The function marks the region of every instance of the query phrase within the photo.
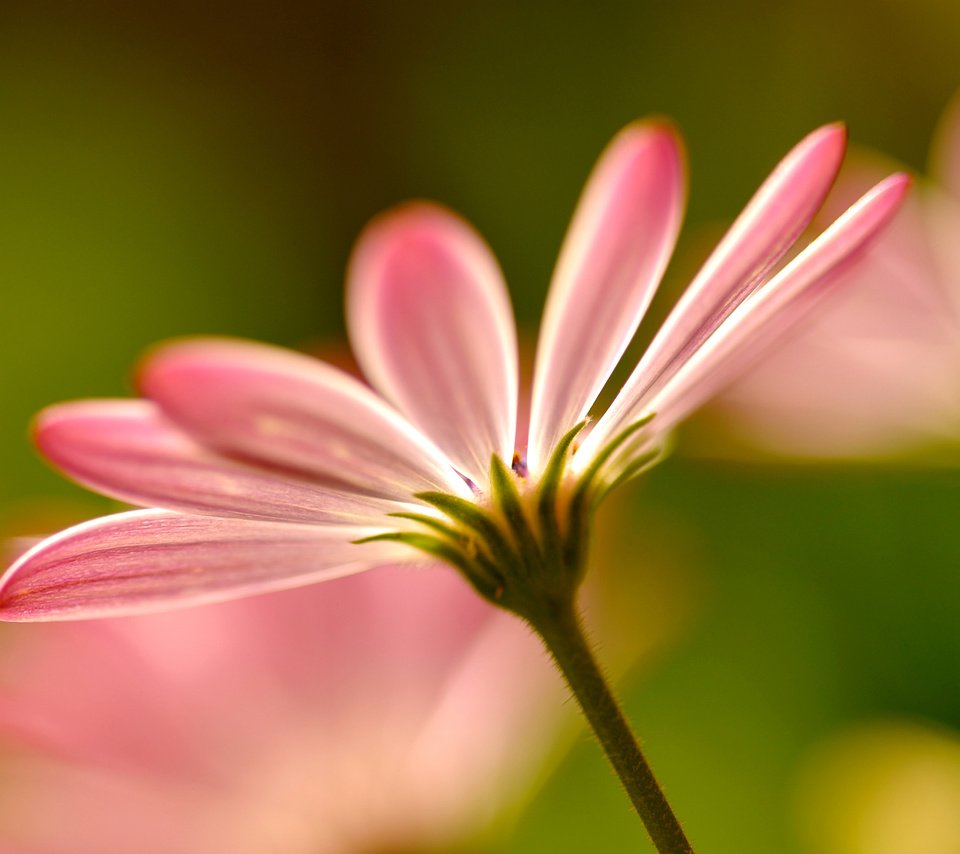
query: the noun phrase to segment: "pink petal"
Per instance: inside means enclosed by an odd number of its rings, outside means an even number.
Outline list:
[[[573,714],[561,683],[534,636],[512,616],[483,602],[454,571],[391,566],[321,585],[207,607],[132,618],[5,628],[0,665],[0,733],[5,797],[0,802],[0,850],[7,854],[11,837],[36,854],[171,854],[175,852],[344,852],[461,850],[466,834],[481,832],[496,812],[524,795],[556,745],[557,729]],[[13,733],[3,719],[4,706],[13,702],[19,719]]]
[[[810,134],[785,157],[756,193],[704,265],[675,307],[608,411],[585,442],[594,447],[611,436],[611,429],[626,423],[625,413],[634,411],[672,375],[744,300],[762,284],[767,274],[794,243],[822,203],[839,169],[846,143],[845,129],[839,125],[828,125]]]
[[[166,854],[199,850],[195,845],[213,842],[215,849],[228,832],[222,820],[220,839],[211,833],[209,814],[217,808],[216,791],[162,775],[122,775],[94,764],[55,763],[42,756],[16,754],[4,764],[4,777],[9,783],[0,814],[0,826],[4,831],[2,854],[118,854],[135,850],[138,854]]]
[[[419,786],[432,793],[432,803],[438,812],[454,812],[481,788],[489,808],[505,809],[522,794],[522,790],[557,743],[558,712],[569,705],[565,687],[554,668],[550,667],[540,642],[527,626],[506,612],[496,610],[448,680],[430,715],[423,720],[418,737],[411,740],[409,766]],[[471,737],[464,738],[467,727]]]
[[[12,621],[58,620],[120,615],[190,605],[297,586],[361,571],[385,563],[417,559],[408,547],[382,542],[355,544],[351,541],[375,533],[375,529],[338,526],[326,527],[185,515],[159,510],[139,510],[109,516],[83,523],[45,540],[18,560],[0,581],[0,618]]]
[[[408,500],[414,492],[437,489],[468,496],[469,490],[441,452],[364,385],[341,371],[303,354],[259,344],[223,339],[207,339],[168,344],[151,355],[140,374],[143,391],[160,405],[166,414],[203,443],[226,453],[246,458],[267,467],[284,467],[318,480],[330,487],[385,499]]]
[[[353,253],[348,278],[348,325],[354,350],[366,377],[447,454],[456,468],[481,485],[487,480],[491,455],[496,452],[509,462],[513,454],[517,400],[517,354],[512,313],[502,276],[488,247],[467,223],[439,206],[419,202],[382,215],[366,228]]]
[[[134,400],[72,402],[51,407],[40,414],[36,424],[36,442],[46,457],[71,477],[93,489],[130,504],[206,514],[291,522],[373,525],[383,521],[385,514],[403,509],[406,505],[320,487],[279,470],[269,471],[229,460],[198,445],[168,420],[152,402]]]
[[[620,133],[607,148],[589,180],[564,243],[550,289],[538,347],[527,464],[533,472],[540,467],[559,438],[585,416],[630,341],[651,300],[673,250],[680,226],[684,201],[684,164],[679,141],[671,127],[655,122],[633,124]]]
[[[828,287],[836,281],[836,273],[888,223],[902,202],[911,182],[909,176],[898,174],[887,178],[866,194],[765,285],[763,289],[746,300],[719,329],[648,403],[649,410],[657,412],[658,430],[668,429],[724,386],[742,369],[746,360],[756,355],[759,349],[780,337],[807,312]]]
[[[960,241],[956,238],[960,231],[960,197],[941,192],[939,188],[928,187],[923,198],[923,218],[922,225],[936,277],[939,281],[936,297],[945,297],[944,325],[949,324],[954,339],[960,319]],[[922,281],[913,284],[915,288],[922,289],[926,283]]]

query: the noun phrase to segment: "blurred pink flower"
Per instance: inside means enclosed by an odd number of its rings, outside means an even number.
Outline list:
[[[439,492],[487,508],[492,454],[515,466],[518,488],[531,495],[560,439],[586,416],[638,326],[673,250],[685,199],[683,157],[674,131],[658,121],[631,125],[612,141],[589,180],[560,256],[545,310],[533,380],[529,438],[517,437],[517,360],[514,327],[506,288],[492,253],[469,225],[444,209],[424,203],[405,206],[376,219],[360,238],[350,265],[347,300],[349,332],[360,367],[383,398],[342,372],[309,357],[262,345],[219,339],[168,344],[150,355],[139,374],[145,401],[84,401],[53,407],[40,416],[36,435],[42,451],[69,475],[100,492],[149,508],[99,519],[54,536],[17,561],[0,585],[0,615],[9,620],[52,619],[126,613],[299,585],[400,560],[425,560],[405,543],[355,541],[382,532],[419,530],[421,539],[436,532],[388,513],[437,514],[418,494]],[[568,465],[570,481],[597,476],[598,492],[637,471],[674,425],[729,380],[747,354],[791,325],[824,289],[833,270],[859,249],[886,223],[903,197],[909,180],[898,174],[880,183],[789,263],[777,267],[823,201],[844,155],[845,131],[834,124],[812,133],[790,153],[761,187],[685,293],[615,400],[582,441]],[[615,437],[653,412],[656,418],[609,460],[602,455]]]
[[[195,852],[369,854],[453,845],[480,830],[529,787],[564,721],[561,684],[534,637],[514,617],[487,605],[453,572],[386,567],[328,585],[174,613],[33,628],[7,627],[0,635],[0,849],[63,854],[191,854]]]
[[[931,178],[921,183],[889,230],[844,274],[842,291],[822,311],[719,399],[714,409],[737,435],[761,450],[800,456],[841,457],[881,457],[953,448],[954,460],[960,431],[960,99],[944,116],[931,162]],[[851,198],[891,164],[874,155],[860,154],[840,178],[834,197],[840,203]]]

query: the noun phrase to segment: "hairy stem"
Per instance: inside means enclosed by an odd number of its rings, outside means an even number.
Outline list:
[[[590,649],[574,605],[570,603],[541,611],[536,618],[528,618],[561,671],[641,819],[659,854],[693,854],[693,850],[639,746],[638,742]]]

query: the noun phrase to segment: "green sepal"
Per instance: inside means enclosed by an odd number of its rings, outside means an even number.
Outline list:
[[[355,544],[364,544],[374,542],[400,542],[429,553],[439,555],[440,551],[445,552],[453,548],[449,544],[432,535],[419,532],[407,532],[391,531],[365,537],[351,542]]]
[[[649,423],[655,416],[655,412],[650,414],[634,422],[615,436],[612,440],[602,447],[579,478],[570,503],[569,512],[571,523],[564,545],[564,560],[570,565],[582,565],[585,558],[586,542],[592,513],[596,506],[592,491],[596,480],[601,470],[617,450]],[[604,494],[609,490],[603,490]]]
[[[568,450],[575,439],[588,423],[583,419],[563,436],[554,449],[543,472],[538,487],[539,501],[541,505],[548,503],[552,506],[556,496],[566,465]]]
[[[655,413],[651,413],[634,422],[624,429],[600,449],[588,466],[580,476],[578,484],[578,491],[589,489],[601,469],[612,456],[618,450],[632,437],[655,418]]]
[[[563,475],[566,467],[568,450],[587,422],[583,420],[576,425],[561,438],[550,457],[537,490],[537,513],[543,541],[545,557],[548,566],[558,564],[561,551],[561,541],[559,523],[556,512],[556,501]]]
[[[491,485],[494,501],[501,510],[514,535],[517,544],[523,556],[523,562],[528,566],[534,564],[539,565],[541,560],[539,547],[527,521],[516,485],[514,474],[497,454],[493,454],[491,461]]]
[[[468,544],[469,538],[459,531],[440,520],[433,517],[422,514],[411,512],[395,512],[387,514],[389,517],[405,519],[416,522],[434,530],[447,537],[454,542],[462,546]]]
[[[459,548],[435,536],[417,532],[387,532],[352,541],[356,544],[384,541],[402,543],[452,565],[457,569],[470,581],[480,594],[496,602],[502,594],[504,585],[502,577],[490,561],[473,559]]]
[[[485,511],[471,501],[442,492],[429,491],[415,494],[414,497],[435,507],[452,519],[472,529],[480,536],[481,540],[489,546],[495,561],[506,566],[514,563],[512,550],[503,532]]]
[[[608,484],[600,488],[594,495],[592,506],[594,510],[609,494],[622,485],[647,470],[662,457],[664,448],[658,447],[646,453],[639,456],[627,466]]]

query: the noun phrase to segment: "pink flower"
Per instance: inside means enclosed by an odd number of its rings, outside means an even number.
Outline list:
[[[165,614],[33,628],[7,626],[0,635],[0,776],[0,849],[65,854],[192,854],[196,852],[324,852],[332,854],[456,846],[466,835],[478,832],[531,785],[564,720],[561,684],[535,639],[511,616],[484,603],[454,573],[392,567],[305,590]]]
[[[359,240],[348,272],[348,325],[356,357],[380,396],[327,364],[288,351],[239,341],[198,340],[168,344],[149,355],[139,374],[144,401],[85,401],[52,407],[40,416],[36,439],[45,455],[76,480],[114,497],[149,508],[99,519],[53,536],[11,567],[0,587],[0,615],[11,620],[70,618],[134,612],[298,585],[397,561],[424,561],[412,545],[458,565],[489,599],[503,595],[494,552],[505,521],[496,491],[510,478],[519,500],[540,505],[545,547],[580,549],[580,519],[555,521],[571,494],[581,516],[611,487],[648,466],[673,426],[726,382],[750,353],[793,323],[832,280],[830,274],[885,225],[904,195],[909,179],[896,174],[871,190],[793,260],[777,268],[824,199],[842,159],[846,136],[841,126],[825,126],[802,141],[764,183],[692,283],[614,401],[566,462],[566,450],[638,326],[673,250],[685,197],[683,157],[676,134],[660,122],[629,125],[607,148],[587,185],[562,250],[547,301],[534,375],[529,437],[517,436],[517,355],[509,298],[493,255],[470,226],[443,208],[422,203],[402,207],[375,220]]]
[[[959,99],[943,120],[931,168],[932,180],[923,182],[886,234],[843,274],[843,292],[787,342],[728,391],[717,403],[716,411],[738,435],[765,451],[826,458],[891,456],[956,445],[960,428],[960,109]],[[862,155],[840,181],[835,196],[849,200],[888,164],[875,156]]]

